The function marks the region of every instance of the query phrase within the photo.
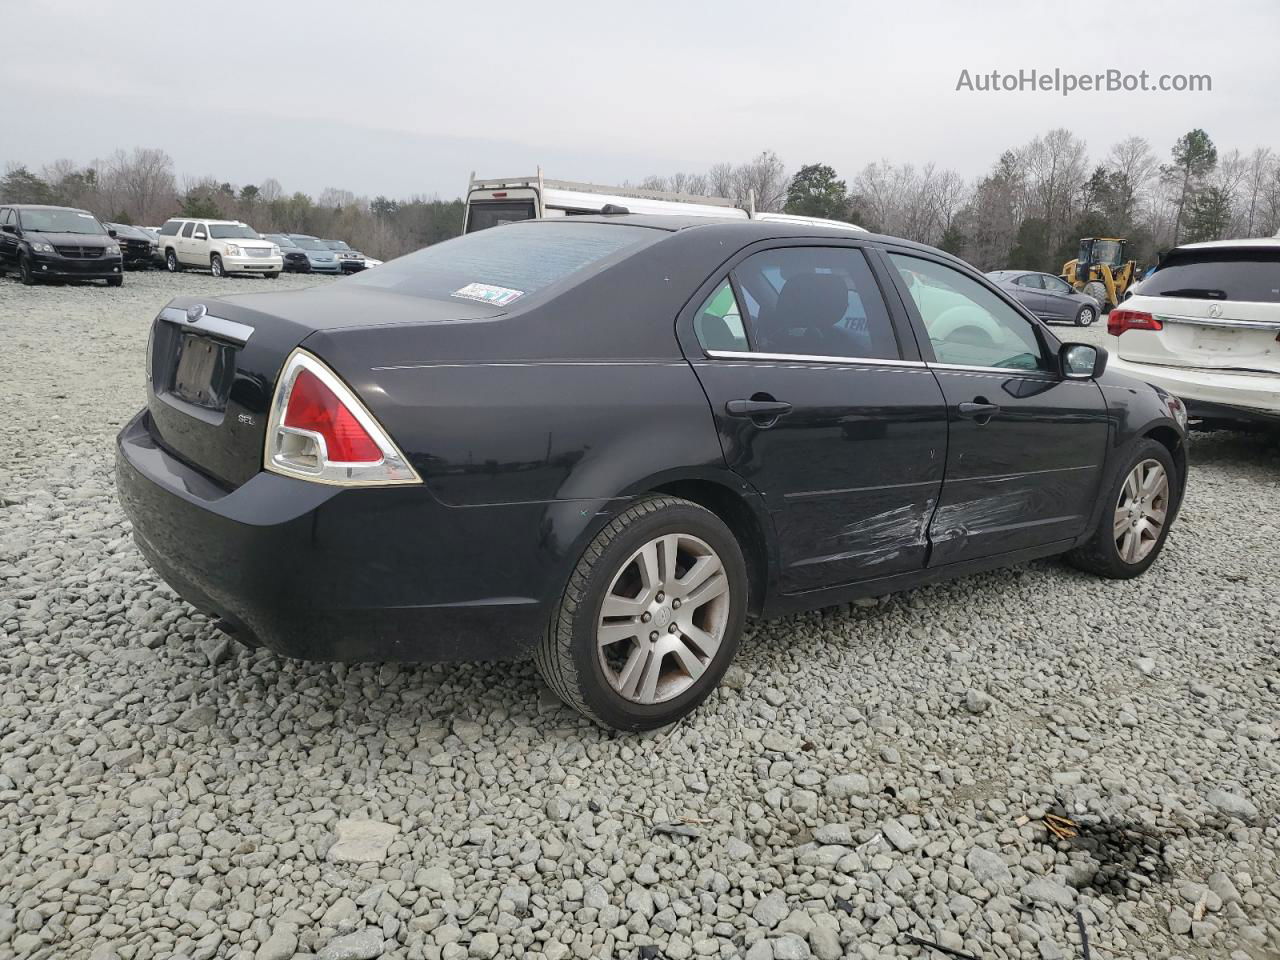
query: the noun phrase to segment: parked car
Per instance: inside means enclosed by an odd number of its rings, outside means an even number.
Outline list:
[[[283,271],[288,272],[308,273],[311,269],[308,252],[298,245],[292,238],[285,234],[263,234],[263,239],[270,241],[280,248],[283,260]]]
[[[16,272],[23,283],[29,285],[44,280],[105,280],[108,286],[121,286],[123,282],[123,264],[120,246],[108,230],[91,212],[74,208],[40,205],[15,204],[0,207],[0,276],[11,270]]]
[[[147,405],[118,436],[117,488],[143,554],[176,591],[239,636],[288,656],[332,660],[442,660],[533,656],[554,691],[582,713],[622,729],[656,728],[688,712],[713,689],[736,652],[746,614],[773,616],[1063,552],[1079,567],[1113,579],[1139,576],[1156,560],[1180,506],[1186,476],[1183,407],[1161,390],[1109,371],[1104,348],[1062,342],[1013,298],[957,258],[906,240],[782,223],[666,216],[577,217],[517,223],[439,243],[317,292],[175,298],[153,322]],[[956,311],[998,332],[988,343],[949,336]]]
[[[1266,423],[1280,426],[1280,237],[1188,244],[1169,251],[1158,270],[1133,288],[1133,294],[1109,314],[1108,332],[1118,337],[1115,367],[1183,398],[1191,414],[1209,424]]]
[[[121,250],[125,269],[146,269],[152,266],[158,254],[158,243],[154,237],[143,229],[120,223],[104,222],[104,226],[113,234]]]
[[[1099,314],[1098,302],[1091,296],[1075,291],[1073,287],[1060,277],[1036,271],[1000,270],[987,273],[987,277],[1006,289],[1039,318],[1048,322],[1070,323],[1083,327],[1093,325]]]
[[[160,229],[161,244],[167,269],[173,274],[185,268],[208,269],[216,278],[237,273],[259,273],[275,279],[283,269],[283,261],[279,247],[263,238],[244,222],[185,218],[171,218]]]
[[[305,253],[308,259],[309,272],[319,273],[342,274],[342,269],[336,253],[322,241],[314,236],[298,234],[288,234],[289,239]]]
[[[366,259],[362,253],[354,250],[344,241],[321,238],[322,242],[337,254],[341,270],[345,273],[354,273],[366,269]]]

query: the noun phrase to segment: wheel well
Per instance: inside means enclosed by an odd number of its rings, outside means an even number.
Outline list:
[[[652,492],[667,494],[691,501],[716,514],[729,528],[741,547],[747,569],[749,583],[748,610],[757,615],[762,609],[766,591],[768,572],[768,541],[755,512],[739,494],[717,483],[703,480],[681,480],[655,487]]]
[[[1157,426],[1146,432],[1144,436],[1158,442],[1168,450],[1179,473],[1180,487],[1185,485],[1187,473],[1187,458],[1185,446],[1177,431],[1168,426]]]

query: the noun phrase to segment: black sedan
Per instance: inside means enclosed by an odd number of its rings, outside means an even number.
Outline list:
[[[122,254],[123,264],[126,269],[148,269],[156,262],[158,246],[156,239],[144,230],[125,224],[104,222],[104,225],[116,240]]]
[[[280,247],[283,263],[283,272],[290,272],[307,273],[311,272],[310,261],[306,251],[287,235],[283,234],[263,234],[261,238],[271,241]]]
[[[627,216],[590,216],[518,223],[453,239],[320,289],[172,301],[152,323],[148,404],[118,436],[117,485],[141,551],[177,592],[237,636],[291,657],[350,661],[533,658],[564,701],[602,722],[629,730],[660,726],[688,712],[711,691],[735,654],[746,615],[775,616],[1058,553],[1105,578],[1133,578],[1155,562],[1177,512],[1186,481],[1185,410],[1173,396],[1107,371],[1104,349],[1062,342],[1005,293],[949,254],[892,238],[783,223]]]
[[[1069,323],[1079,326],[1090,326],[1098,318],[1101,307],[1094,298],[1078,291],[1060,277],[1042,272],[1018,270],[1000,270],[987,273],[987,277],[1004,288],[1040,319],[1050,322]]]

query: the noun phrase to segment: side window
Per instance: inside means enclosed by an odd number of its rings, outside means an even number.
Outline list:
[[[1043,279],[1045,289],[1055,294],[1064,295],[1074,292],[1072,287],[1065,281],[1058,277],[1054,277],[1044,274]]]
[[[191,238],[195,225],[193,222],[187,222],[182,228],[181,233],[181,237],[186,238]]]
[[[735,268],[732,275],[742,295],[756,350],[761,352],[871,359],[900,359],[900,354],[893,328],[876,282],[860,249],[834,247],[783,247],[754,254]]]
[[[7,208],[0,210],[0,226],[12,224],[13,222],[13,218],[12,211]]]
[[[159,234],[165,236],[169,236],[177,234],[180,225],[178,221],[171,221],[166,222],[159,231]]]
[[[739,307],[730,282],[726,280],[704,301],[694,319],[694,329],[700,343],[706,351],[746,351],[750,350]]]
[[[1027,274],[1018,278],[1015,283],[1021,286],[1034,289],[1043,289],[1043,282],[1040,274]]]
[[[1039,339],[1032,324],[980,283],[955,269],[935,262],[891,252],[890,258],[908,289],[921,316],[938,362],[969,366],[1030,370],[1047,369]]]

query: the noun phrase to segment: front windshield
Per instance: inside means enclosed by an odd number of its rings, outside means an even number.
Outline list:
[[[249,227],[241,224],[230,225],[226,224],[211,224],[209,228],[211,239],[259,239],[259,235]]]
[[[330,248],[320,241],[313,238],[293,238],[294,244],[306,250],[321,251],[328,251]]]
[[[1121,265],[1122,245],[1118,241],[1110,240],[1097,240],[1094,245],[1094,261],[1101,264],[1105,264],[1115,267]]]
[[[26,209],[20,211],[21,224],[24,230],[33,232],[79,234],[86,235],[103,235],[106,231],[92,214],[70,209]]]
[[[351,249],[346,242],[334,240],[324,241],[330,249],[346,251]]]
[[[296,247],[297,245],[293,240],[283,235],[277,235],[271,234],[264,237],[269,240],[282,247]]]

